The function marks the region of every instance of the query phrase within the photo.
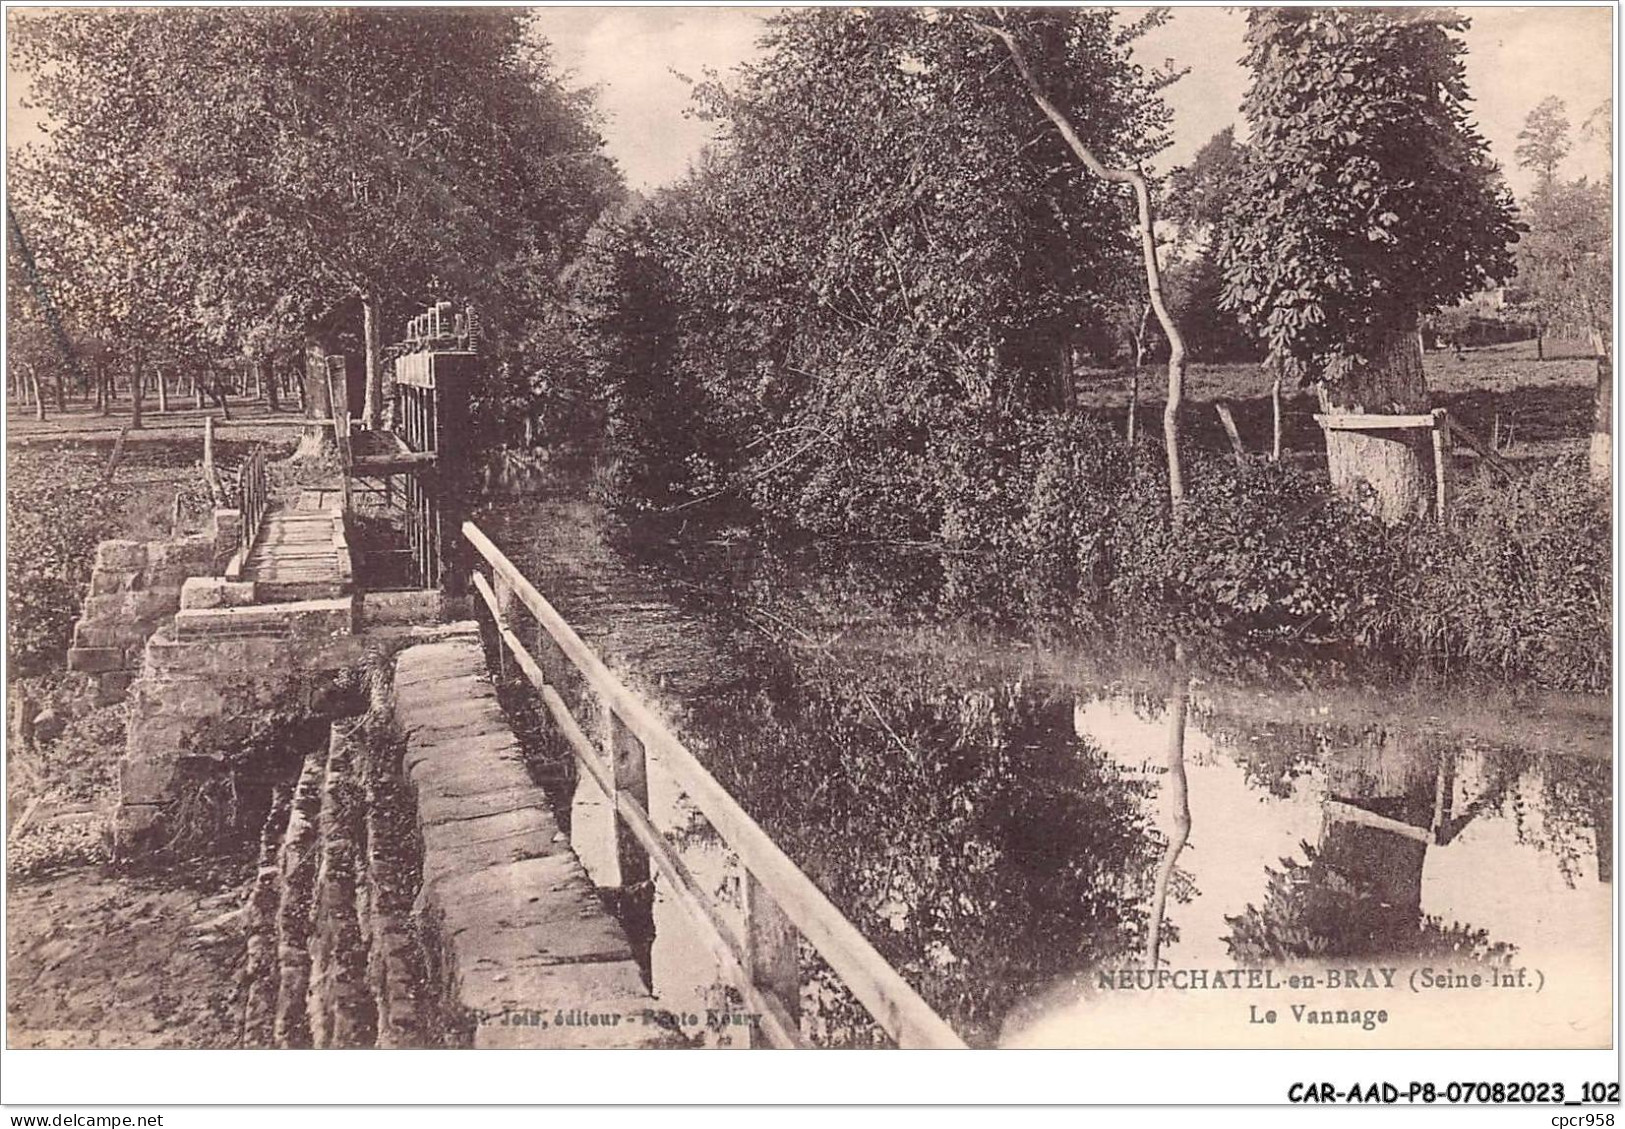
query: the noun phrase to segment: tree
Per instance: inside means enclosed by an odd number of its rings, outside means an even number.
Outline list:
[[[1251,9],[1247,37],[1251,84],[1243,106],[1252,131],[1235,221],[1224,230],[1225,306],[1236,311],[1287,374],[1317,387],[1324,413],[1422,413],[1430,408],[1417,331],[1419,316],[1510,276],[1517,228],[1513,203],[1468,114],[1461,39],[1466,20],[1425,9]],[[1421,429],[1379,431],[1326,429],[1331,481],[1341,490],[1369,495],[1373,510],[1390,522],[1429,509],[1433,497],[1430,444]]]
[[[592,120],[588,96],[565,90],[521,11],[382,9],[164,9],[142,12],[64,10],[19,18],[18,55],[54,128],[49,142],[24,156],[19,185],[67,238],[58,241],[92,282],[80,289],[85,310],[139,278],[141,301],[121,297],[119,307],[153,315],[137,337],[172,337],[176,350],[220,357],[273,341],[296,357],[314,332],[355,336],[370,377],[366,409],[378,414],[380,326],[435,297],[477,304],[493,351],[512,343],[618,183]],[[354,330],[333,320],[340,309],[353,310]]]
[[[1565,101],[1555,96],[1547,96],[1527,116],[1525,125],[1518,135],[1519,143],[1514,151],[1518,166],[1537,172],[1541,184],[1548,184],[1553,180],[1557,167],[1570,151],[1569,130]]]
[[[1611,473],[1612,195],[1607,186],[1582,179],[1576,182],[1546,181],[1528,199],[1529,230],[1518,248],[1518,280],[1530,295],[1543,321],[1581,333],[1590,341],[1596,360],[1596,395],[1591,450],[1592,479],[1600,485],[1609,481]]]
[[[1167,394],[1163,419],[1170,498],[1176,506],[1184,500],[1184,482],[1180,455],[1179,416],[1183,395],[1185,347],[1183,336],[1172,316],[1165,297],[1155,231],[1156,219],[1149,182],[1137,166],[1107,166],[1079,133],[1073,116],[1052,98],[1014,33],[1006,26],[977,25],[1003,42],[1034,102],[1054,126],[1076,158],[1093,176],[1114,184],[1127,184],[1132,190],[1148,301],[1169,344]]]
[[[1242,189],[1244,165],[1243,155],[1244,147],[1235,141],[1234,126],[1227,126],[1217,132],[1199,149],[1189,165],[1175,169],[1168,178],[1166,217],[1180,227],[1183,239],[1198,240],[1221,225],[1231,213],[1236,195]]]
[[[978,33],[960,9],[789,9],[769,22],[762,53],[729,87],[710,80],[695,88],[699,111],[716,129],[718,141],[685,184],[657,199],[646,223],[629,230],[670,279],[669,297],[678,303],[672,389],[693,389],[718,449],[694,465],[705,475],[727,467],[725,482],[673,482],[687,500],[736,492],[759,510],[816,531],[916,538],[939,531],[945,462],[989,421],[1070,409],[1070,355],[1098,320],[1112,282],[1134,265],[1136,252],[1120,188],[1077,171],[1063,138],[1035,124],[1032,105],[1001,46]],[[1052,96],[1083,125],[1084,139],[1115,166],[1134,166],[1160,149],[1166,114],[1155,94],[1160,79],[1135,71],[1127,55],[1137,29],[1120,27],[1106,11],[1020,15],[1024,41],[1058,82]]]

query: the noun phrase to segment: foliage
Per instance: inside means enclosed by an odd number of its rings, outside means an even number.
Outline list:
[[[1548,180],[1534,191],[1527,202],[1529,229],[1518,248],[1518,279],[1545,323],[1607,338],[1612,335],[1612,194],[1607,186],[1582,179],[1574,182]]]
[[[98,541],[117,535],[123,491],[100,484],[99,448],[85,448],[90,457],[79,457],[79,449],[68,446],[41,458],[8,458],[7,501],[7,638],[8,678],[60,667],[89,577]]]
[[[1554,179],[1556,169],[1570,149],[1568,120],[1564,101],[1556,96],[1546,96],[1527,117],[1525,125],[1518,135],[1519,142],[1515,151],[1515,159],[1520,167],[1537,171],[1544,186]]]
[[[901,9],[787,11],[771,19],[763,53],[732,88],[710,80],[695,88],[700,115],[716,123],[720,142],[684,183],[655,197],[637,220],[608,237],[583,275],[599,292],[601,347],[619,452],[637,477],[657,470],[655,504],[733,491],[767,513],[819,531],[898,536],[934,524],[927,446],[968,413],[1021,413],[1066,402],[1071,347],[1086,335],[1112,284],[1133,266],[1123,195],[1097,179],[1078,175],[1061,138],[1036,126],[1034,110],[1002,47],[977,33],[967,12]],[[1169,78],[1133,67],[1128,47],[1159,15],[1121,26],[1108,11],[1021,12],[1016,23],[1058,101],[1088,133],[1085,140],[1111,164],[1134,165],[1161,149],[1166,112],[1156,94]],[[662,449],[636,416],[657,408],[693,425],[676,449]],[[651,365],[632,365],[658,343],[662,355]]]
[[[1238,466],[1215,459],[1194,477],[1183,521],[1176,527],[1155,495],[1130,496],[1118,514],[1113,595],[1130,606],[1147,602],[1169,609],[1186,623],[1279,635],[1351,638],[1362,636],[1369,614],[1392,583],[1393,564],[1383,526],[1358,507],[1335,494],[1323,480],[1289,464],[1250,460]]]
[[[432,297],[477,303],[492,351],[516,348],[550,292],[551,280],[618,185],[594,127],[588,95],[566,90],[521,11],[171,9],[150,12],[62,10],[17,19],[17,64],[32,77],[35,102],[53,125],[49,141],[18,155],[13,192],[29,221],[45,273],[65,289],[64,308],[77,323],[134,356],[161,346],[174,355],[299,350],[306,336],[333,336],[337,319],[353,317],[364,294],[388,326]]]
[[[1186,238],[1195,239],[1225,223],[1235,207],[1237,194],[1244,190],[1244,146],[1236,143],[1233,126],[1227,126],[1217,132],[1199,149],[1189,165],[1175,169],[1169,177],[1165,217],[1179,226]]]
[[[750,797],[751,813],[919,992],[973,1044],[990,1043],[1014,1002],[1080,966],[1111,963],[1144,945],[1145,910],[1156,866],[1156,837],[1148,831],[1144,782],[1117,772],[1104,753],[1074,736],[1071,695],[1045,695],[1017,680],[967,689],[951,672],[876,664],[859,669],[819,652],[797,653],[794,677],[781,668],[784,652],[766,650],[734,697],[706,705],[744,739],[708,750],[707,761],[733,794]],[[868,1040],[866,1032],[820,992],[814,1022],[836,1044]],[[830,831],[862,827],[863,835]]]
[[[1429,9],[1260,8],[1248,12],[1248,63],[1254,76],[1243,106],[1251,129],[1234,223],[1225,226],[1222,253],[1228,282],[1223,302],[1303,379],[1338,381],[1387,335],[1414,329],[1418,316],[1511,275],[1510,247],[1517,235],[1512,202],[1469,115],[1461,39],[1466,20]]]
[[[1446,533],[1430,538],[1420,529],[1404,544],[1405,564],[1391,595],[1392,619],[1375,629],[1421,655],[1527,677],[1558,689],[1605,688],[1610,679],[1611,626],[1612,530],[1609,510],[1580,461],[1570,459],[1532,471],[1506,486],[1479,479],[1460,492]]]
[[[1315,847],[1302,843],[1305,862],[1282,858],[1282,869],[1266,868],[1268,879],[1264,906],[1249,905],[1242,914],[1226,918],[1232,932],[1224,939],[1234,959],[1249,965],[1325,959],[1399,955],[1418,960],[1449,960],[1498,965],[1508,963],[1517,951],[1506,943],[1492,941],[1485,930],[1405,911],[1388,903],[1379,887],[1326,861]]]
[[[1079,619],[1096,619],[1103,611],[1185,631],[1218,630],[1267,638],[1358,644],[1447,666],[1464,665],[1563,689],[1597,690],[1610,679],[1611,551],[1609,513],[1577,462],[1523,470],[1512,484],[1477,478],[1462,486],[1445,529],[1427,519],[1386,527],[1355,502],[1333,492],[1322,475],[1289,463],[1211,457],[1199,464],[1177,525],[1164,494],[1155,451],[1128,449],[1117,435],[1097,425],[1057,418],[1040,424],[982,426],[981,462],[965,457],[962,476],[943,475],[941,539],[957,552],[948,561],[949,601],[960,610],[1021,608],[1048,615],[1060,608]]]

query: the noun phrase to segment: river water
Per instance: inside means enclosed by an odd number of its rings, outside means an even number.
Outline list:
[[[1608,700],[1359,669],[1323,656],[1251,652],[1195,641],[1045,633],[967,613],[956,561],[894,550],[771,552],[742,534],[718,539],[612,522],[589,497],[584,468],[562,462],[490,498],[475,519],[629,685],[644,695],[710,770],[915,989],[973,1046],[1608,1046],[1612,1019],[1612,729]],[[653,990],[674,1013],[726,1012],[731,996],[679,906],[656,879],[649,967]],[[737,914],[739,867],[652,757],[650,809],[701,883]],[[884,1037],[805,945],[802,952],[803,1033],[823,1046],[883,1045]],[[574,834],[590,871],[603,869],[587,831],[608,818],[594,785],[577,783]],[[708,1044],[746,1045],[747,1030],[722,1027],[697,1033]]]

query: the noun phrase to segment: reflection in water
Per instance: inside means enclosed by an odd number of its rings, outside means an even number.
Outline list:
[[[1218,968],[1333,959],[1538,965],[1559,977],[1540,1004],[1565,1023],[1549,1039],[1607,1042],[1610,957],[1611,736],[1605,700],[1516,701],[1501,710],[1433,688],[1364,687],[1346,672],[1229,660],[1210,651],[1186,662],[1158,660],[1114,640],[1035,641],[1014,628],[974,628],[938,615],[930,561],[772,554],[751,546],[611,542],[602,514],[576,494],[503,503],[479,519],[605,658],[656,705],[718,778],[893,965],[969,1041],[1108,1045],[1201,1042],[1179,1024],[1191,1002],[1173,994],[1135,1000],[1129,1013],[1092,993],[1103,968]],[[657,878],[650,968],[655,990],[672,1010],[723,1006],[730,992]],[[650,809],[702,883],[737,922],[739,873],[724,846],[652,761]],[[825,966],[802,948],[803,1031],[823,1045],[871,1045],[882,1038]],[[1382,1037],[1415,1044],[1434,1010],[1412,1012]],[[586,827],[599,799],[582,783],[574,822]],[[740,1043],[738,1033],[712,1033],[711,1042]]]
[[[1302,845],[1305,862],[1283,859],[1281,870],[1270,868],[1266,900],[1229,919],[1232,932],[1225,940],[1233,956],[1250,964],[1326,958],[1407,958],[1446,957],[1507,963],[1515,951],[1508,944],[1491,941],[1484,930],[1426,915],[1421,908],[1423,871],[1429,847],[1449,845],[1485,807],[1499,806],[1509,783],[1505,764],[1498,765],[1492,788],[1456,811],[1456,752],[1419,749],[1400,733],[1367,733],[1358,746],[1331,759],[1326,771],[1327,791],[1318,846]]]
[[[1189,701],[1189,680],[1182,680],[1176,694],[1169,699],[1167,707],[1167,775],[1168,801],[1172,810],[1172,824],[1155,883],[1146,955],[1147,967],[1156,968],[1160,963],[1161,940],[1168,895],[1177,862],[1188,841],[1191,829],[1187,776],[1185,766],[1185,742]],[[1182,661],[1182,656],[1176,656],[1176,662]]]

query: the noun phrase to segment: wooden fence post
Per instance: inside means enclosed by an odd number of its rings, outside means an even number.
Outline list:
[[[608,699],[600,696],[599,701],[604,720],[604,748],[609,764],[615,795],[610,797],[618,887],[624,888],[648,881],[650,874],[649,859],[616,808],[621,794],[627,794],[647,811],[648,801],[647,759],[644,745],[630,730],[616,713]]]
[[[1229,440],[1234,456],[1238,463],[1245,462],[1246,452],[1231,410],[1227,403],[1220,401],[1216,401],[1214,406]]]
[[[799,1022],[800,973],[798,951],[799,936],[795,927],[752,872],[745,870],[742,879],[743,906],[745,919],[744,969],[754,986],[781,1004],[792,1025]]]
[[[1436,519],[1440,525],[1446,524],[1450,499],[1451,458],[1450,453],[1450,435],[1446,409],[1439,408],[1432,411],[1433,422],[1431,434],[1435,468],[1435,493]]]

